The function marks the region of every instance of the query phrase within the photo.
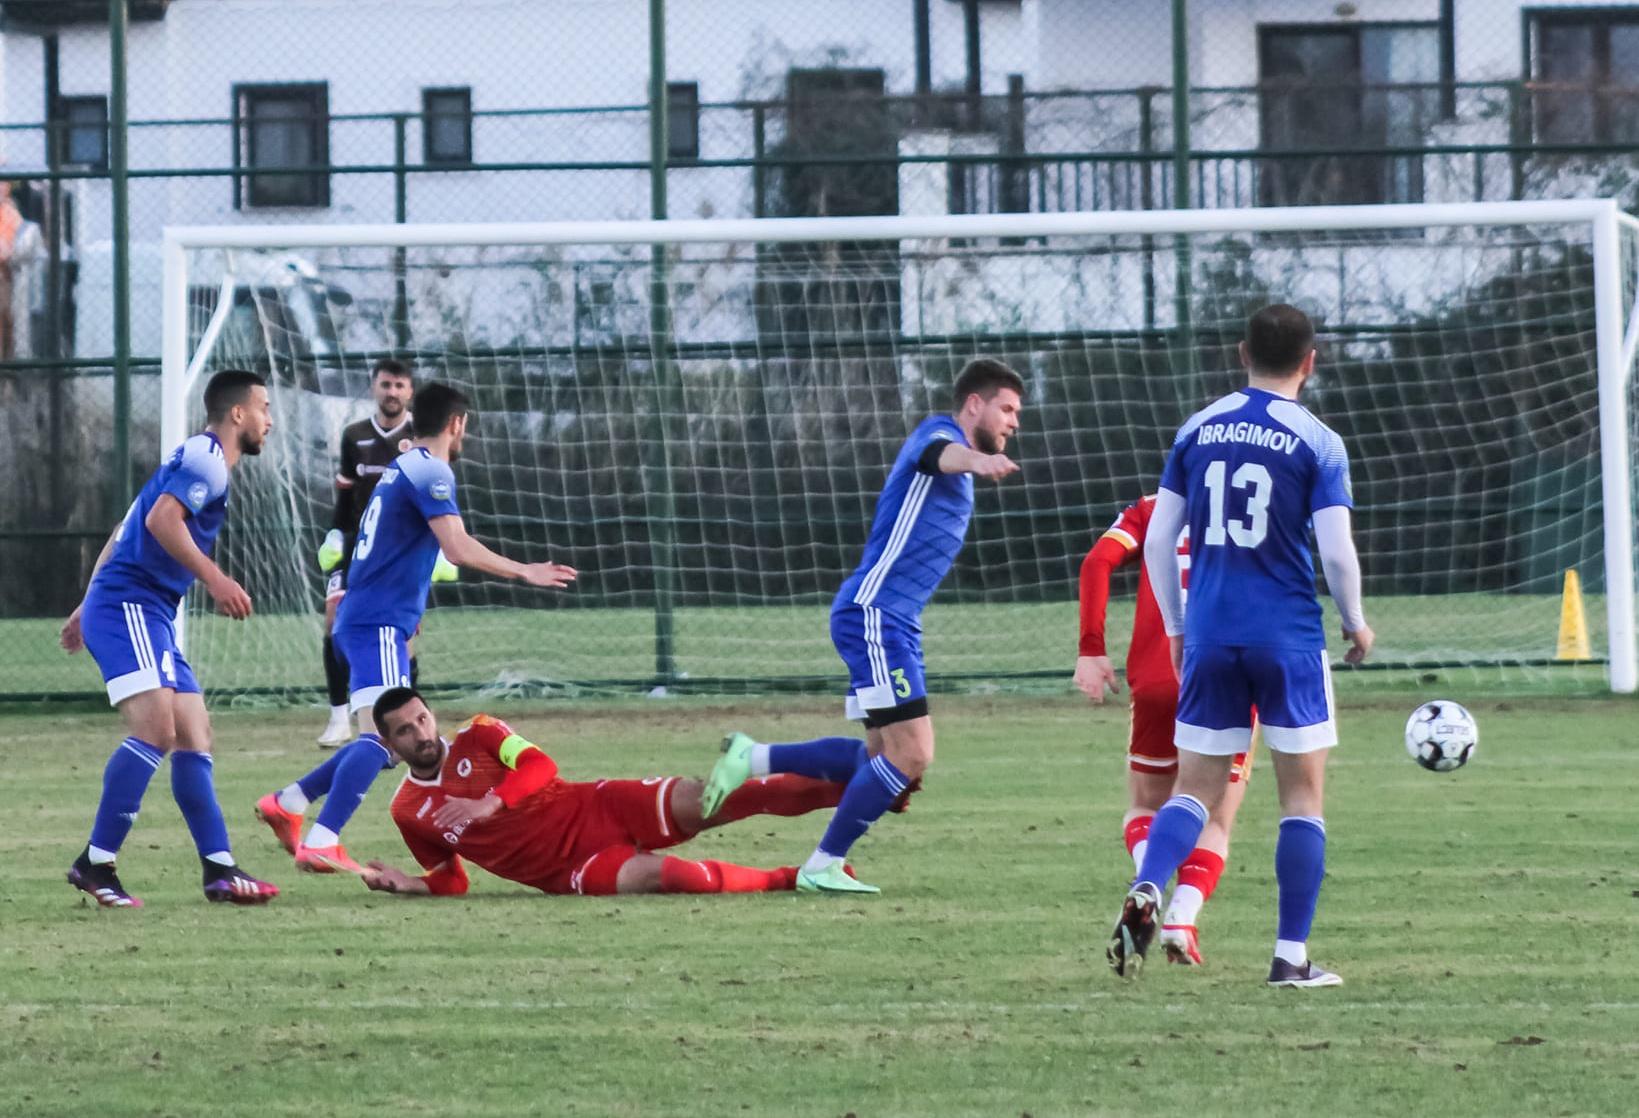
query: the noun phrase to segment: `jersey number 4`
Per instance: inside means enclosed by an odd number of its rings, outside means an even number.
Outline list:
[[[368,556],[373,547],[374,532],[381,514],[382,497],[377,493],[372,498],[361,520],[354,552],[354,558],[362,560]]]
[[[1222,460],[1212,462],[1205,471],[1204,478],[1209,498],[1209,519],[1204,543],[1209,546],[1223,546],[1228,541],[1242,548],[1256,548],[1267,536],[1267,512],[1272,494],[1272,478],[1266,466],[1255,462],[1244,462],[1229,478],[1229,487],[1238,490],[1250,490],[1246,498],[1245,518],[1226,519],[1227,493],[1225,483],[1227,464]]]

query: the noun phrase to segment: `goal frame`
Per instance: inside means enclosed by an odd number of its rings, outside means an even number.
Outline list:
[[[1624,307],[1620,234],[1624,227],[1639,232],[1639,220],[1624,213],[1613,198],[1495,202],[978,215],[524,223],[310,224],[167,226],[163,232],[161,453],[186,438],[187,400],[200,371],[188,358],[188,250],[209,248],[232,249],[620,244],[653,246],[705,242],[756,243],[1088,235],[1179,235],[1475,226],[1580,225],[1588,227],[1593,261],[1610,690],[1627,695],[1639,690],[1639,635],[1636,631],[1634,541],[1628,379],[1639,351],[1639,307]]]

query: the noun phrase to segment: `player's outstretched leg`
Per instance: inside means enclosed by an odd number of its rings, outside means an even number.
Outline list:
[[[749,779],[777,774],[792,774],[835,783],[846,783],[867,759],[865,741],[856,738],[828,737],[797,743],[771,744],[758,742],[742,732],[733,732],[723,739],[722,754],[708,778],[702,800],[703,817],[709,819],[714,816],[731,793]]]
[[[124,739],[111,755],[104,769],[103,787],[88,844],[76,859],[67,874],[68,883],[90,896],[102,907],[134,908],[143,906],[141,900],[125,891],[115,869],[115,860],[136,819],[147,787],[164,756],[161,750],[138,737],[131,736]]]
[[[341,830],[362,803],[377,775],[391,764],[391,755],[375,733],[362,736],[338,752],[321,809],[315,823],[296,850],[297,867],[307,872],[325,873],[342,872],[360,873],[363,869],[348,854],[340,839]],[[317,779],[324,765],[308,775]]]
[[[882,737],[882,751],[859,763],[817,848],[798,872],[797,886],[798,892],[838,894],[873,895],[881,891],[876,887],[855,879],[845,868],[846,855],[857,840],[908,791],[913,778],[919,776],[933,756],[933,732],[931,719],[924,713],[874,729]],[[897,757],[916,771],[907,774],[890,758]]]

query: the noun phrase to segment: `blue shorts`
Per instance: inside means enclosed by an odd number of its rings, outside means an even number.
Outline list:
[[[853,721],[863,719],[867,712],[888,709],[926,697],[924,666],[919,633],[902,625],[871,606],[848,606],[832,611],[830,623],[832,642],[849,671],[849,693],[846,699],[846,717]]]
[[[1265,741],[1271,749],[1286,753],[1302,753],[1337,745],[1330,667],[1324,650],[1309,651],[1249,646],[1226,646],[1199,644],[1186,646],[1175,733],[1177,747],[1201,754],[1230,755],[1249,749],[1254,710]]]
[[[349,709],[354,712],[372,707],[383,692],[394,687],[410,687],[408,635],[394,626],[374,627],[337,627],[332,632],[333,648],[347,666],[349,682]]]
[[[81,616],[81,629],[85,647],[97,664],[107,688],[110,704],[115,706],[134,695],[166,687],[178,693],[200,693],[200,687],[190,667],[178,649],[175,636],[175,612],[146,603],[126,602],[106,598],[99,594],[87,594]]]

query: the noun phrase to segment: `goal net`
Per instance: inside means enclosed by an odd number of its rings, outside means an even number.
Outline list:
[[[842,687],[825,620],[831,594],[859,559],[884,472],[911,426],[947,405],[954,373],[977,354],[1007,360],[1029,384],[1022,428],[1010,450],[1023,469],[1001,485],[980,484],[968,543],[923,619],[930,680],[937,686],[981,686],[1031,679],[1062,687],[1076,657],[1076,572],[1088,548],[1124,505],[1154,488],[1173,432],[1189,413],[1243,382],[1235,350],[1249,312],[1271,301],[1295,302],[1319,323],[1319,363],[1303,402],[1342,434],[1352,458],[1357,535],[1380,668],[1556,673],[1633,690],[1635,296],[1639,294],[1639,225],[1602,202],[1142,213],[499,226],[255,227],[171,230],[166,251],[165,446],[200,425],[202,379],[216,368],[246,366],[269,375],[277,425],[263,455],[240,465],[218,558],[256,598],[257,616],[242,625],[209,614],[204,597],[189,599],[186,652],[214,696],[314,697],[319,693],[322,585],[313,554],[329,525],[341,427],[368,413],[371,364],[389,354],[466,392],[477,410],[456,476],[469,530],[507,556],[572,563],[582,576],[570,592],[544,592],[471,574],[435,589],[419,646],[424,681],[451,689]],[[1586,617],[1587,660],[1564,660],[1559,640],[1567,601]],[[1124,650],[1136,575],[1125,571],[1110,611],[1113,652]],[[1563,596],[1572,571],[1581,597]]]

